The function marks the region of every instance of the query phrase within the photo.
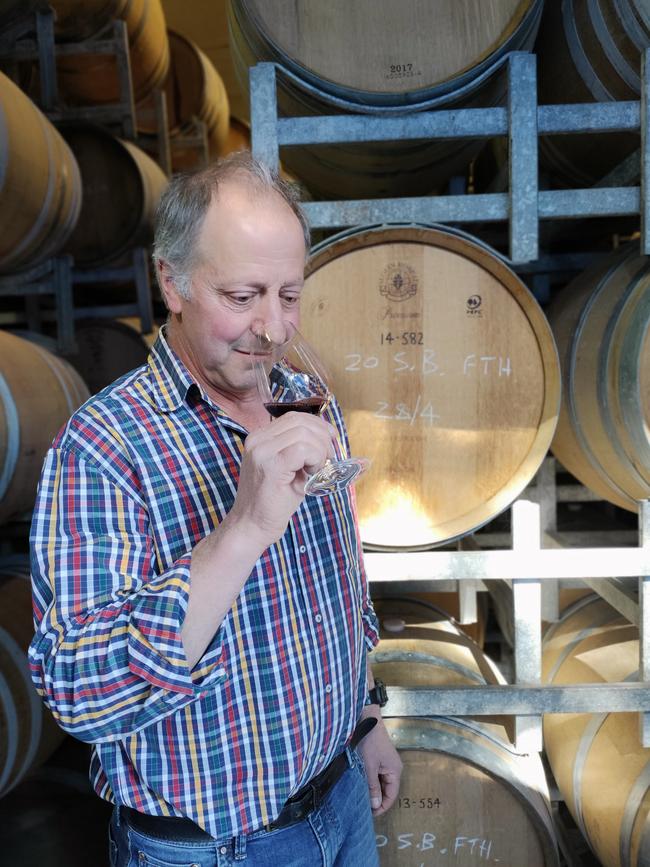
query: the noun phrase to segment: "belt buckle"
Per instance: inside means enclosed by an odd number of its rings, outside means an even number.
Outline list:
[[[264,831],[267,833],[296,823],[304,819],[317,809],[320,799],[317,787],[309,783],[298,801],[292,800],[287,801],[281,812],[274,822],[264,826]],[[282,814],[285,810],[289,810],[295,814],[286,820],[282,821]]]
[[[293,822],[301,821],[317,809],[320,799],[317,787],[312,782],[308,783],[305,791],[299,802],[295,802],[295,809],[298,815],[293,820]]]

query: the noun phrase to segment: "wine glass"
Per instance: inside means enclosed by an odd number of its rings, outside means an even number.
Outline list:
[[[250,355],[255,375],[258,392],[267,410],[274,419],[290,411],[320,415],[326,408],[332,397],[329,386],[329,375],[314,349],[299,332],[293,323],[286,321],[272,321],[254,328]],[[367,458],[327,460],[325,465],[308,479],[305,485],[305,493],[314,496],[322,496],[346,488],[371,465]]]

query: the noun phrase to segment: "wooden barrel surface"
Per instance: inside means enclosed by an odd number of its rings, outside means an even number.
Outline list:
[[[433,616],[441,617],[451,622],[471,638],[479,647],[483,647],[485,640],[485,632],[488,613],[487,594],[483,593],[477,594],[477,620],[473,623],[461,623],[459,619],[461,615],[460,596],[459,592],[418,592],[414,590],[396,597],[395,592],[388,589],[383,593],[380,586],[377,591],[373,591],[373,599],[375,604],[382,607],[388,604],[399,605],[400,610],[409,615],[421,617],[428,613],[429,619]]]
[[[255,47],[334,95],[346,97],[365,104],[386,105],[418,103],[444,90],[452,90],[471,77],[472,71],[510,46],[519,28],[531,25],[530,17],[539,11],[534,2],[517,0],[447,0],[434,5],[408,1],[397,6],[392,1],[361,0],[351,5],[343,0],[333,0],[327,5],[310,0],[232,0],[231,18],[237,26],[235,33]]]
[[[330,114],[345,110],[367,112],[404,111],[405,106],[446,102],[451,108],[498,104],[506,97],[504,76],[492,75],[484,87],[487,71],[502,60],[511,49],[532,47],[543,4],[534,0],[450,0],[430,5],[411,0],[404,3],[336,0],[327,4],[306,0],[296,3],[289,0],[231,0],[229,8],[230,41],[234,64],[246,93],[248,68],[260,60],[277,62],[291,71],[293,77],[278,76],[278,107],[285,115]],[[454,172],[463,171],[478,149],[475,142],[441,142],[405,141],[294,148],[285,149],[282,156],[286,168],[303,182],[314,196],[325,198],[421,195],[443,185]]]
[[[641,747],[639,715],[634,713],[544,715],[544,739],[546,753],[559,789],[584,836],[604,867],[634,867],[650,863],[650,749]],[[555,684],[623,682],[638,680],[639,651],[638,630],[601,599],[592,595],[576,603],[546,635],[543,646],[543,681]]]
[[[242,150],[250,150],[251,146],[251,136],[250,125],[244,120],[232,115],[230,116],[228,134],[221,153],[225,156],[230,153]]]
[[[563,391],[561,411],[552,449],[559,461],[585,485],[604,498],[626,509],[637,510],[638,500],[650,497],[650,382],[650,268],[646,257],[638,255],[638,247],[632,246],[589,269],[569,284],[547,310],[562,362]]]
[[[0,211],[0,270],[9,272],[19,270],[56,254],[64,245],[74,229],[81,211],[82,195],[80,172],[73,154],[57,130],[23,92],[4,74],[0,73],[0,193],[2,204]]]
[[[650,45],[650,17],[644,0],[558,0],[545,5],[536,46],[538,61],[538,87],[540,102],[549,104],[638,100],[641,88],[640,73],[642,51]],[[616,133],[589,135],[544,137],[540,139],[540,155],[546,168],[564,183],[573,186],[591,186],[639,146],[638,135]]]
[[[89,779],[88,769],[91,759],[91,746],[68,736],[50,758],[39,767],[32,770],[1,802],[2,818],[2,852],[3,864],[12,865],[59,867],[106,867],[109,863],[107,848],[107,829],[113,806],[96,794]],[[76,844],[69,845],[73,838]],[[28,834],[25,826],[28,822]]]
[[[26,16],[32,15],[37,8],[42,4],[37,0],[0,0],[0,24],[2,27],[10,25],[15,21]]]
[[[135,101],[143,100],[156,87],[163,83],[169,69],[169,49],[165,21],[161,0],[51,0],[57,15],[57,34],[62,38],[75,41],[95,37],[115,19],[124,19],[127,26],[130,59]],[[57,58],[57,67],[61,89],[69,101],[81,103],[106,103],[118,101],[120,94],[118,73],[114,56],[81,54]]]
[[[32,508],[43,459],[56,433],[72,414],[89,396],[88,390],[75,370],[66,362],[50,353],[42,347],[0,330],[0,523]]]
[[[197,119],[204,122],[207,136],[209,156],[214,158],[225,152],[230,125],[228,96],[221,76],[210,60],[193,41],[174,31],[168,31],[170,50],[170,66],[164,87],[166,98],[169,133],[173,138],[187,132],[192,120]],[[193,167],[193,155],[173,147],[172,154],[174,169],[179,171]],[[138,125],[143,132],[155,132],[150,125],[139,120]]]
[[[62,133],[74,153],[80,168],[83,188],[83,204],[80,219],[65,248],[80,265],[93,266],[107,263],[118,258],[135,246],[152,241],[155,213],[161,194],[169,181],[157,163],[142,150],[130,142],[119,139],[99,127],[77,124],[62,126]]]
[[[33,632],[30,579],[28,572],[2,572],[0,576],[0,797],[4,796],[25,777],[29,770],[43,762],[63,739],[64,735],[38,696],[31,680],[26,654]]]
[[[547,786],[541,761],[537,755],[516,756],[504,727],[498,723],[437,717],[421,719],[390,718],[390,686],[424,686],[499,683],[504,682],[494,664],[453,624],[431,611],[415,610],[399,598],[374,602],[381,626],[380,641],[371,656],[373,673],[389,686],[389,703],[384,710],[385,721],[404,766],[398,801],[388,813],[375,819],[376,839],[382,867],[414,867],[449,864],[470,865],[483,861],[516,867],[558,864]]]
[[[353,453],[373,459],[371,468],[358,483],[357,494],[362,540],[376,547],[422,547],[447,541],[476,529],[507,507],[532,478],[550,445],[559,409],[559,369],[554,343],[546,318],[525,286],[491,250],[463,233],[423,226],[368,227],[339,235],[316,248],[309,263],[303,300],[301,329],[329,366],[335,393],[344,410]]]
[[[505,641],[510,647],[514,647],[515,641],[514,606],[512,583],[505,580],[486,580],[485,584],[491,601],[495,620]],[[592,593],[590,588],[559,588],[558,611],[559,615],[577,600]],[[550,621],[542,620],[542,634],[553,625]]]
[[[126,373],[146,363],[149,352],[149,345],[138,330],[125,323],[108,319],[78,320],[75,329],[75,337],[78,350],[76,354],[68,357],[68,361],[72,364],[84,380],[92,395],[97,393]]]

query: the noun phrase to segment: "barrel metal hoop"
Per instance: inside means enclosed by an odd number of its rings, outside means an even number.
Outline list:
[[[631,859],[632,837],[634,826],[640,809],[650,784],[650,762],[648,762],[640,773],[629,794],[625,807],[621,823],[619,856],[620,854],[621,867],[633,867]],[[644,845],[646,849],[650,848],[645,831],[648,824],[647,816],[644,828]],[[639,853],[636,864],[641,865],[648,863]]]
[[[591,716],[579,743],[574,762],[572,778],[574,803],[577,823],[585,839],[593,849],[593,846],[585,826],[583,811],[582,794],[582,774],[587,757],[596,735],[608,717],[608,712]]]
[[[421,652],[401,651],[396,650],[384,652],[375,650],[373,653],[373,664],[396,662],[401,662],[423,664],[447,669],[455,672],[477,683],[485,685],[486,681],[480,673],[474,672],[460,664],[444,658]]]
[[[634,278],[629,281],[622,296],[617,302],[603,332],[601,346],[598,356],[596,381],[599,404],[601,408],[600,417],[607,435],[608,441],[621,463],[634,479],[635,483],[642,488],[647,487],[647,481],[639,472],[632,460],[623,447],[614,422],[608,393],[612,361],[610,349],[612,345],[615,331],[625,307],[646,275],[647,267],[644,262]],[[639,381],[639,370],[638,363],[648,322],[647,318],[642,322],[637,322],[636,328],[637,338],[636,345],[630,353],[637,361],[636,371],[633,378],[637,385],[635,397],[640,394],[638,389]],[[634,433],[634,428],[630,427],[627,432],[631,437]],[[637,321],[638,317],[634,316],[630,324],[632,325]],[[628,353],[624,351],[621,358],[625,359]],[[649,447],[646,442],[644,452]],[[640,427],[643,431],[643,419]],[[645,439],[645,432],[641,440]],[[611,479],[610,484],[615,484]]]
[[[619,18],[627,35],[637,48],[641,51],[647,46],[647,41],[648,35],[640,25],[633,10],[631,9],[629,0],[614,0],[614,4]],[[638,10],[642,18],[645,14],[642,5]],[[646,22],[650,28],[650,15]]]
[[[596,100],[600,102],[614,101],[614,97],[606,88],[597,76],[588,58],[580,39],[575,20],[573,0],[562,0],[562,12],[565,35],[566,40],[572,60],[581,78]]]
[[[23,778],[31,767],[37,752],[41,737],[42,721],[42,710],[41,701],[32,682],[29,667],[25,653],[15,640],[4,628],[0,626],[0,647],[8,653],[16,669],[21,675],[29,701],[30,728],[29,737],[29,744],[22,759],[20,769],[16,772],[10,788],[18,784]],[[3,792],[3,781],[0,779],[0,792]],[[7,794],[8,789],[2,793]]]
[[[570,616],[592,604],[602,601],[602,598],[598,594],[592,593],[575,601],[563,611],[559,620],[554,622],[547,630],[544,636],[544,645],[547,645],[552,638],[559,627],[563,625]]]
[[[0,401],[4,410],[7,427],[7,442],[5,458],[0,473],[0,500],[4,498],[14,474],[20,449],[20,422],[17,407],[12,393],[4,377],[0,371]]]
[[[647,425],[641,408],[643,404],[639,374],[643,347],[650,319],[650,287],[646,287],[641,299],[627,323],[625,337],[629,351],[624,351],[619,365],[617,391],[621,405],[621,414],[626,431],[633,444],[634,456],[641,466],[650,466],[650,445],[648,441]],[[640,279],[648,279],[647,266],[644,266],[644,273]]]
[[[45,226],[58,214],[53,213],[53,202],[59,186],[57,182],[59,169],[57,156],[54,151],[55,136],[59,135],[58,131],[52,126],[46,117],[39,112],[38,119],[45,140],[47,151],[48,185],[46,194],[42,202],[38,217],[16,246],[12,250],[13,259],[19,256],[39,239]]]
[[[580,632],[576,637],[565,646],[546,679],[547,683],[552,683],[559,670],[563,664],[581,642],[585,640],[591,636],[596,628],[606,625],[610,621],[621,617],[618,612],[608,606],[605,606],[599,617],[587,627]]]
[[[637,855],[637,865],[650,864],[650,812],[646,814]]]
[[[4,768],[0,767],[0,796],[5,794],[5,788],[15,762],[18,748],[18,737],[19,726],[15,706],[9,685],[0,671],[0,706],[3,710],[5,719],[5,763]]]
[[[378,102],[371,104],[360,102],[352,98],[350,89],[343,87],[325,91],[312,82],[309,72],[284,56],[282,61],[276,60],[272,61],[278,70],[299,91],[307,93],[316,100],[356,114],[402,114],[439,108],[451,102],[455,102],[471,95],[507,64],[510,53],[531,39],[536,32],[541,15],[542,4],[538,3],[526,28],[519,35],[518,45],[511,39],[500,49],[470,71],[456,78],[444,88],[439,86],[437,95],[427,98],[415,98],[411,101],[405,101],[398,105],[390,104],[390,100],[396,100],[396,94],[387,95],[384,102],[379,101],[376,94],[372,95]]]
[[[617,260],[598,276],[598,282],[580,313],[578,321],[569,342],[567,372],[567,402],[572,428],[579,443],[582,453],[594,471],[606,486],[616,491],[624,500],[629,498],[627,494],[617,486],[605,471],[590,447],[582,425],[576,403],[576,390],[574,383],[576,377],[577,357],[583,333],[592,310],[597,307],[600,294],[605,291],[610,279],[622,264],[621,260]]]
[[[641,89],[641,78],[630,65],[616,44],[606,23],[598,0],[588,0],[588,7],[590,19],[596,33],[599,42],[612,66],[623,81],[638,95]]]
[[[4,106],[0,106],[0,191],[2,191],[4,186],[7,169],[9,162],[11,150],[9,146],[9,138],[6,114]]]
[[[67,383],[62,375],[61,368],[61,361],[38,344],[34,343],[32,345],[34,352],[40,356],[43,361],[50,370],[57,381],[65,398],[70,415],[78,408],[74,400]]]
[[[581,737],[575,757],[573,771],[573,796],[577,822],[586,840],[592,845],[589,836],[584,820],[582,797],[582,785],[584,769],[590,750],[601,727],[609,717],[609,713],[592,715]],[[634,682],[638,680],[639,671],[637,669],[624,679],[624,682]]]

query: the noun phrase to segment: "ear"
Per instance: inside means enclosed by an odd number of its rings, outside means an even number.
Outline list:
[[[167,263],[159,259],[156,263],[158,282],[166,305],[171,313],[179,315],[182,311],[182,298],[176,288],[175,277],[174,273]]]

